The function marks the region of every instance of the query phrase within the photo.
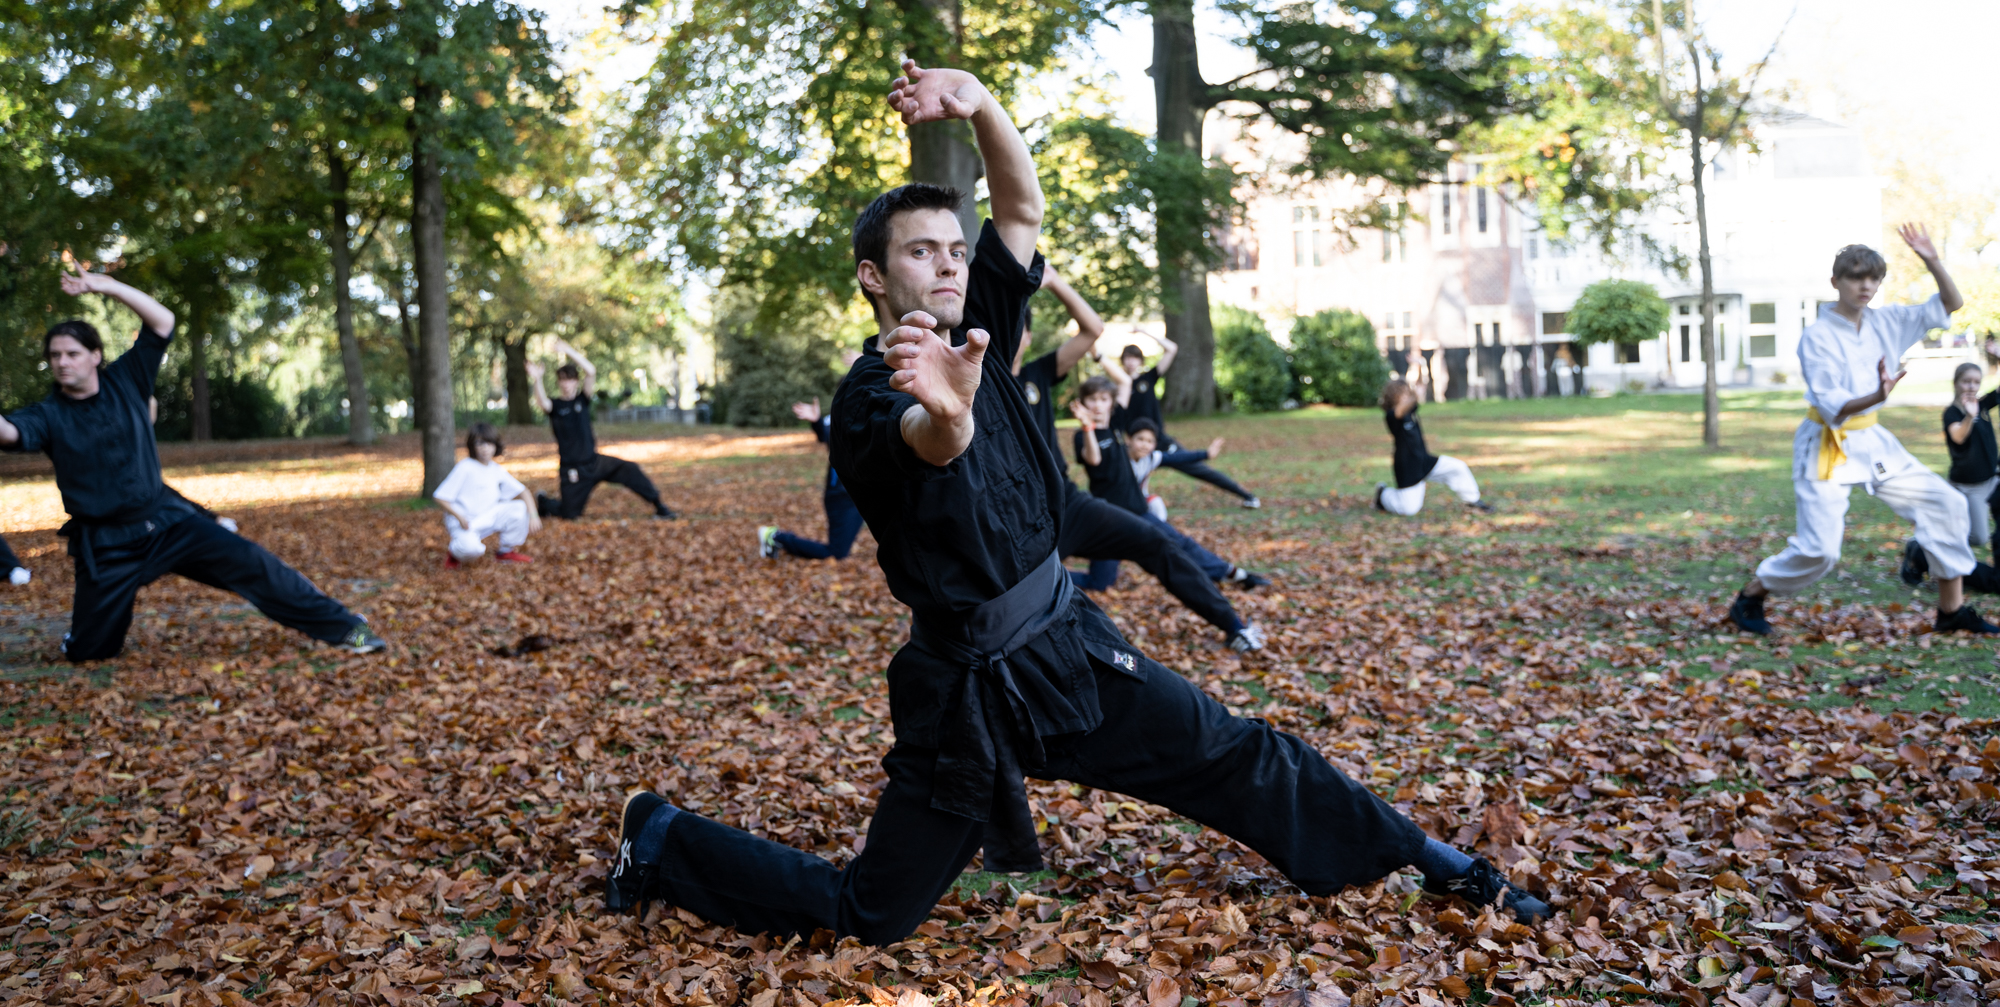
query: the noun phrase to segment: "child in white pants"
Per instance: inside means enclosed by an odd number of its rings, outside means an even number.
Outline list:
[[[1930,330],[1948,325],[1950,313],[1965,303],[1925,231],[1909,224],[1898,231],[1935,277],[1940,292],[1924,304],[1871,309],[1867,306],[1887,272],[1882,255],[1864,245],[1847,245],[1836,256],[1831,280],[1840,300],[1802,333],[1799,352],[1809,409],[1795,436],[1794,467],[1797,525],[1783,552],[1764,560],[1730,607],[1729,618],[1740,630],[1761,635],[1771,632],[1763,607],[1767,594],[1795,595],[1832,572],[1840,558],[1851,488],[1859,484],[1915,526],[1916,538],[1939,582],[1937,631],[2000,632],[1962,601],[1965,588],[1991,591],[1997,579],[1992,567],[1977,563],[1967,543],[1969,524],[1964,497],[1917,460],[1878,421],[1877,411],[1904,373],[1889,366]]]
[[[1376,488],[1375,503],[1376,509],[1403,516],[1415,515],[1422,509],[1428,482],[1437,482],[1454,492],[1468,507],[1490,513],[1493,508],[1483,500],[1476,480],[1465,462],[1451,456],[1433,456],[1428,451],[1417,415],[1418,397],[1414,388],[1402,378],[1393,378],[1385,386],[1381,399],[1385,423],[1394,440],[1393,467],[1397,482],[1395,488],[1379,482]]]
[[[1995,535],[1992,514],[1996,486],[2000,486],[2000,447],[1996,447],[1995,430],[1985,414],[2000,404],[2000,388],[1981,396],[1978,389],[1983,381],[1983,370],[1977,363],[1961,363],[1954,372],[1955,400],[1943,412],[1942,423],[1951,464],[1946,478],[1965,499],[1969,523],[1968,544],[1974,552],[2000,542]],[[1928,560],[1920,544],[1913,538],[1905,543],[1901,577],[1908,586],[1917,587],[1928,573]]]
[[[531,492],[496,463],[495,458],[505,450],[498,433],[490,424],[476,422],[469,431],[467,441],[468,457],[459,462],[432,495],[446,514],[444,521],[450,537],[446,565],[450,570],[485,555],[484,538],[498,534],[497,561],[528,564],[532,559],[518,550],[531,532],[540,531],[540,521]]]

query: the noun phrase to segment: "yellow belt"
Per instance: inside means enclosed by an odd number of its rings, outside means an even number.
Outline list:
[[[1871,412],[1853,416],[1837,427],[1831,425],[1813,408],[1809,407],[1807,417],[1822,427],[1818,458],[1818,479],[1824,481],[1829,480],[1834,469],[1848,459],[1844,446],[1844,438],[1847,433],[1875,426],[1879,424],[1879,414]]]

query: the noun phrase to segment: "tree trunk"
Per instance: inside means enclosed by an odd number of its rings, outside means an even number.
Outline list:
[[[332,226],[328,236],[332,262],[335,315],[348,403],[348,442],[357,445],[371,444],[374,439],[371,411],[361,353],[353,321],[351,291],[352,255],[348,198],[349,177],[345,159],[333,146],[328,145],[329,179],[332,191]]]
[[[957,214],[969,245],[967,263],[971,261],[972,246],[977,244],[980,222],[975,199],[977,180],[983,176],[983,162],[977,149],[969,123],[957,119],[908,126],[911,161],[911,181],[950,187],[966,196]],[[939,20],[943,45],[936,47],[920,42],[911,48],[911,57],[922,66],[957,66],[962,54],[962,12],[959,0],[919,0]]]
[[[508,425],[532,426],[537,424],[527,366],[528,348],[526,335],[520,335],[512,341],[497,336],[495,340],[504,355],[504,370],[507,406],[507,421]]]
[[[1710,448],[1719,448],[1718,356],[1714,335],[1714,291],[1712,263],[1706,214],[1702,138],[1705,104],[1699,56],[1692,61],[1695,81],[1693,112],[1689,122],[1693,182],[1699,241],[1699,265],[1702,281],[1701,308],[1701,349],[1704,367],[1703,422],[1703,443]]]
[[[400,343],[405,350],[411,394],[412,417],[424,416],[422,401],[424,389],[422,351],[412,316],[407,292],[400,279],[400,266],[399,277],[391,287],[398,311]]]
[[[1156,143],[1157,156],[1201,158],[1203,121],[1210,103],[1207,85],[1201,74],[1196,46],[1192,0],[1153,0],[1154,54],[1150,75],[1154,78],[1158,128]],[[1160,268],[1162,306],[1167,337],[1180,348],[1167,383],[1163,406],[1171,413],[1211,414],[1216,407],[1215,343],[1206,290],[1207,270],[1197,262],[1175,262],[1162,257]],[[1156,233],[1156,247],[1199,248],[1198,236],[1185,235],[1171,241]]]
[[[423,495],[427,497],[444,480],[456,462],[454,408],[448,324],[448,301],[445,229],[445,200],[440,159],[434,125],[440,113],[439,87],[420,80],[415,88],[415,110],[409,122],[412,156],[411,170],[413,261],[416,282],[423,393],[419,402],[418,426],[422,432],[424,471]],[[436,51],[437,44],[434,37],[421,48],[420,67]]]

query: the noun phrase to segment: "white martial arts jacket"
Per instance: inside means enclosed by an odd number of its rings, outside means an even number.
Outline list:
[[[1829,420],[1848,402],[1879,391],[1878,363],[1885,360],[1891,373],[1899,369],[1900,357],[1932,329],[1946,327],[1950,317],[1936,294],[1921,304],[1865,309],[1859,330],[1830,305],[1823,307],[1819,318],[1803,331],[1798,350],[1808,404]],[[1830,481],[1844,485],[1873,484],[1924,467],[1885,426],[1878,425],[1846,433],[1843,445],[1848,460],[1834,468]],[[1818,479],[1822,425],[1809,417],[1802,422],[1795,435],[1794,479]]]

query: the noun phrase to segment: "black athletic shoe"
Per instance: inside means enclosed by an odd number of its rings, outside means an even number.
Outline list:
[[[2000,594],[2000,571],[1985,562],[1975,562],[1974,570],[1963,577],[1962,585],[1965,591],[1986,594]]]
[[[660,520],[675,520],[680,517],[675,511],[663,503],[657,505],[653,518]]]
[[[545,493],[537,492],[535,498],[538,516],[545,518],[559,515],[560,500]]]
[[[363,655],[379,652],[387,647],[386,641],[371,632],[366,623],[357,623],[343,640],[340,645],[345,647],[354,654]]]
[[[1906,585],[1914,588],[1920,585],[1929,572],[1928,557],[1915,539],[1906,542],[1899,572],[1900,578]]]
[[[1383,504],[1383,495],[1387,487],[1385,484],[1378,483],[1373,497],[1373,506],[1376,511],[1387,513],[1387,509]]]
[[[1491,514],[1495,512],[1494,506],[1484,499],[1467,503],[1467,508],[1486,514]]]
[[[1262,650],[1266,643],[1266,635],[1259,625],[1250,624],[1244,626],[1229,637],[1227,644],[1232,651],[1244,653]]]
[[[1968,604],[1963,604],[1955,612],[1948,614],[1941,612],[1937,614],[1934,624],[1934,631],[1939,632],[1961,631],[1977,634],[2000,634],[2000,627],[1986,621]]]
[[[1267,586],[1271,583],[1269,579],[1256,573],[1237,567],[1225,582],[1245,590],[1254,590]]]
[[[1475,906],[1486,907],[1501,899],[1504,908],[1511,911],[1519,923],[1532,924],[1552,915],[1552,909],[1546,901],[1510,883],[1484,858],[1475,858],[1466,872],[1454,877],[1439,879],[1425,876],[1424,891],[1436,896],[1460,898]]]
[[[650,791],[637,791],[627,797],[622,814],[617,859],[606,881],[605,908],[612,913],[631,913],[643,917],[650,898],[648,890],[657,863],[637,863],[634,853],[635,845],[651,815],[669,802]]]
[[[1764,613],[1764,596],[1750,597],[1739,592],[1729,610],[1728,619],[1741,631],[1763,636],[1771,634],[1771,627]]]

